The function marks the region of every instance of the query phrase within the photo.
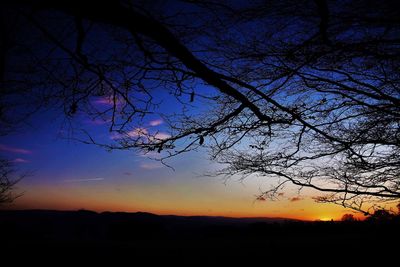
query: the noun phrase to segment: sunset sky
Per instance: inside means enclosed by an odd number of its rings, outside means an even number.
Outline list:
[[[0,207],[8,209],[39,209],[147,212],[162,214],[246,217],[280,217],[310,220],[339,220],[343,214],[355,212],[339,205],[314,202],[322,193],[310,188],[316,188],[326,193],[324,201],[336,202],[368,214],[372,208],[389,208],[399,196],[398,167],[398,102],[398,29],[390,24],[398,18],[389,4],[380,11],[372,4],[366,5],[351,1],[340,2],[311,1],[306,4],[276,1],[209,1],[172,1],[118,1],[114,4],[98,2],[45,1],[22,3],[31,13],[12,5],[4,10],[4,49],[0,101],[0,160],[12,162],[18,175],[25,175],[13,191],[21,195],[13,203]],[[225,177],[214,175],[221,169],[234,176]],[[386,26],[380,23],[386,12],[390,15]],[[167,159],[164,166],[159,160],[171,154],[179,154]]]
[[[264,177],[249,177],[242,182],[239,177],[231,177],[228,181],[223,177],[211,177],[204,175],[221,167],[209,160],[206,151],[193,152],[173,158],[167,162],[176,170],[174,171],[147,157],[155,154],[144,155],[140,152],[126,151],[115,151],[109,152],[105,149],[94,145],[88,145],[72,139],[80,127],[87,129],[95,139],[113,141],[116,137],[108,132],[106,122],[90,120],[82,114],[72,121],[73,125],[66,123],[65,118],[54,110],[48,110],[36,114],[30,119],[30,123],[14,133],[0,139],[0,148],[1,156],[11,160],[19,171],[29,173],[17,186],[17,191],[24,194],[7,208],[16,209],[56,209],[67,210],[86,209],[98,211],[144,211],[159,214],[227,216],[242,217],[285,217],[312,220],[340,219],[343,214],[350,211],[336,205],[314,203],[312,197],[318,195],[318,192],[304,190],[299,197],[295,188],[288,187],[280,195],[280,199],[276,201],[255,201],[257,193],[270,187],[270,182]],[[147,127],[143,129],[167,135],[162,118],[155,118],[145,123]],[[104,99],[94,99],[93,103],[101,107],[109,104]]]

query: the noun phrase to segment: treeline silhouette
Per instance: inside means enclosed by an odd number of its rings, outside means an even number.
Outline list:
[[[319,249],[321,247],[330,248],[345,244],[347,249],[351,248],[356,249],[365,242],[370,243],[383,244],[388,240],[396,240],[399,236],[400,216],[382,211],[377,212],[365,220],[359,221],[348,218],[344,221],[302,221],[277,218],[238,218],[195,216],[163,216],[142,212],[132,213],[108,212],[98,213],[86,210],[72,211],[26,210],[24,211],[0,211],[1,245],[9,249],[16,248],[33,248],[41,246],[50,249],[59,248],[122,249],[126,248],[138,250],[149,248],[176,249],[201,248],[227,248],[252,249],[267,248],[272,249],[294,247],[299,250],[303,247]]]

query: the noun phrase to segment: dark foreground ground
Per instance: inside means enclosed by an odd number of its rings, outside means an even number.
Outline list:
[[[186,265],[222,264],[246,262],[245,267],[255,263],[267,266],[277,261],[285,266],[285,262],[312,263],[323,265],[341,264],[346,266],[351,262],[358,264],[376,261],[380,263],[397,261],[400,250],[400,226],[398,218],[387,221],[343,222],[307,222],[281,219],[253,218],[240,219],[217,217],[196,217],[162,216],[146,213],[97,213],[89,211],[54,211],[31,210],[27,211],[0,211],[0,254],[5,255],[17,263],[21,261],[40,262],[51,259],[56,266],[62,263],[87,260],[91,263],[106,261],[127,261],[133,266],[147,266],[158,262],[181,261]],[[138,265],[138,261],[147,263]]]

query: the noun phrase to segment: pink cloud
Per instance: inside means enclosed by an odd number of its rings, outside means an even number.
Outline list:
[[[138,127],[140,128],[136,128],[128,132],[127,135],[130,137],[139,137],[148,135],[148,130],[145,128],[144,128]]]
[[[142,163],[141,165],[140,163],[140,168],[147,170],[151,170],[158,169],[162,167],[162,165],[158,163]]]
[[[115,140],[123,138],[123,135],[118,133],[112,132],[110,135],[110,139]]]
[[[152,158],[156,158],[160,157],[160,154],[158,152],[154,151],[140,151],[137,155],[140,157]]]
[[[154,134],[153,133],[149,133],[148,129],[140,127],[139,127],[124,133],[112,133],[110,137],[111,139],[115,140],[123,138],[142,138],[147,142],[151,142],[163,140],[167,139],[171,137],[172,136],[167,133],[163,132],[158,132]]]
[[[32,154],[32,151],[30,150],[19,148],[14,147],[6,145],[0,144],[0,151],[15,153],[20,154]]]
[[[105,105],[113,105],[114,101],[113,103],[113,98],[111,97],[101,97],[93,101],[94,104]]]
[[[155,134],[154,137],[154,138],[159,140],[163,140],[167,139],[171,137],[172,136],[168,134],[163,132],[159,132]]]
[[[128,132],[124,133],[111,133],[111,134],[110,138],[114,140],[121,139],[125,137],[126,138],[133,137],[131,138],[145,137],[148,135],[148,131],[146,128],[142,128],[138,127],[140,128],[136,128]]]
[[[161,119],[155,119],[157,120],[153,120],[149,122],[149,125],[152,126],[158,126],[164,123],[165,122]]]
[[[125,101],[122,97],[117,98],[119,97],[114,98],[113,96],[105,96],[103,97],[99,97],[93,100],[92,101],[93,104],[101,106],[105,106],[112,107],[114,104],[115,101],[117,108],[121,108],[126,102]]]
[[[303,199],[299,197],[293,197],[288,199],[290,200],[288,201],[293,202],[300,201]]]
[[[256,200],[259,201],[266,201],[266,198],[262,196],[257,196]]]
[[[17,158],[11,161],[13,163],[29,163],[30,161],[25,159],[19,158]]]

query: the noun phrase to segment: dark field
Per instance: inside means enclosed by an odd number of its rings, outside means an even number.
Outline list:
[[[3,255],[29,255],[29,259],[45,260],[50,257],[63,258],[67,260],[90,258],[94,260],[119,260],[133,257],[150,262],[173,259],[196,259],[196,262],[235,262],[236,260],[252,262],[268,262],[272,260],[293,261],[297,260],[316,262],[325,261],[338,263],[344,259],[350,258],[355,262],[383,259],[388,260],[398,254],[399,224],[398,217],[383,221],[329,222],[311,222],[288,220],[277,218],[243,218],[162,216],[146,213],[97,213],[89,211],[56,211],[31,210],[27,211],[0,211],[1,243]]]

